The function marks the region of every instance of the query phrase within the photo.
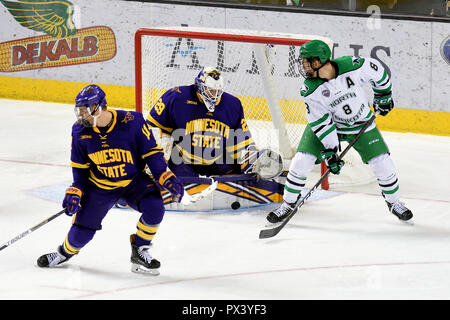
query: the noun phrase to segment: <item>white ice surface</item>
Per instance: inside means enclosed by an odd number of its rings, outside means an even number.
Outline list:
[[[414,225],[405,225],[389,214],[375,182],[356,188],[345,188],[340,195],[307,203],[275,238],[258,240],[259,230],[263,227],[267,211],[274,206],[204,213],[167,212],[155,239],[152,254],[162,262],[161,275],[156,277],[139,275],[130,272],[130,254],[129,235],[134,232],[139,213],[129,210],[112,209],[103,222],[103,228],[80,253],[66,264],[54,269],[42,269],[35,266],[39,255],[53,251],[64,240],[72,220],[64,215],[18,241],[0,252],[0,299],[192,299],[196,300],[261,299],[450,299],[450,186],[450,137],[383,132],[398,171],[402,197],[414,214]],[[74,121],[73,107],[69,105],[28,101],[0,100],[1,127],[0,134],[0,245],[60,210],[60,202],[39,195],[35,191],[69,184],[71,179],[69,143],[71,126]],[[310,177],[308,184],[314,183],[317,177]]]

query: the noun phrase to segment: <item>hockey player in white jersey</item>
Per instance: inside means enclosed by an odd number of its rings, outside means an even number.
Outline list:
[[[284,188],[283,203],[276,209],[268,214],[267,219],[271,224],[280,222],[295,209],[294,204],[301,195],[301,190],[305,185],[306,179],[314,165],[325,161],[332,174],[339,174],[344,162],[336,157],[340,141],[351,141],[365,124],[373,115],[363,85],[369,83],[374,91],[373,108],[385,117],[394,107],[392,96],[392,84],[386,70],[377,60],[369,58],[346,56],[331,60],[331,51],[327,44],[319,40],[313,40],[303,45],[300,49],[300,55],[299,59],[301,72],[305,79],[301,92],[307,109],[308,124],[301,139],[296,153],[291,163]],[[377,179],[383,196],[390,212],[403,221],[411,220],[413,214],[400,199],[399,192],[399,184],[394,164],[390,156],[388,148],[374,121],[352,147],[360,154],[363,162],[369,165]]]

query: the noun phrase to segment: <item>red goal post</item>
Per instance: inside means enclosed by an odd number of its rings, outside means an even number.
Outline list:
[[[201,67],[211,65],[222,71],[225,81],[225,91],[241,98],[246,119],[255,141],[259,147],[269,147],[283,155],[287,162],[293,157],[304,128],[307,123],[305,106],[300,94],[303,79],[300,75],[297,62],[299,47],[308,41],[318,39],[325,41],[332,50],[333,42],[328,38],[316,36],[258,31],[180,27],[167,27],[163,28],[141,28],[135,32],[135,88],[136,110],[143,113],[145,118],[149,111],[165,91],[176,86],[192,84]],[[327,181],[322,188],[328,188]]]

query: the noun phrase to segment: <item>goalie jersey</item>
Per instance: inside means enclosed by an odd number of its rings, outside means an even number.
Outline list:
[[[71,157],[71,164],[74,176],[74,185],[83,191],[85,186],[88,181],[101,189],[110,190],[128,186],[137,175],[144,171],[146,163],[150,169],[154,178],[158,180],[167,167],[162,149],[156,142],[148,125],[145,121],[141,113],[127,111],[108,109],[114,116],[109,126],[102,128],[95,127],[87,128],[80,124],[75,123],[72,128]]]
[[[303,96],[307,110],[307,116],[309,124],[313,131],[326,148],[333,148],[339,145],[338,134],[356,134],[373,115],[368,99],[363,87],[364,83],[370,83],[374,92],[383,94],[391,91],[392,87],[389,75],[382,65],[376,59],[351,56],[344,56],[330,61],[336,68],[337,74],[336,78],[328,81],[318,78],[310,79],[306,79],[301,90],[301,95]],[[373,130],[377,124],[373,123],[366,131]]]
[[[175,87],[164,93],[151,110],[146,121],[153,127],[159,128],[163,134],[170,135],[174,138],[174,147],[170,161],[174,162],[179,161],[194,167],[216,165],[210,168],[219,168],[219,172],[214,172],[210,174],[223,174],[222,167],[236,166],[244,153],[250,150],[257,150],[245,120],[243,108],[239,99],[230,94],[223,92],[213,112],[208,111],[197,92],[194,85]]]

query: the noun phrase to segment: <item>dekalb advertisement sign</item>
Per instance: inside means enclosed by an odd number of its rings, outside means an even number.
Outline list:
[[[46,33],[48,35],[37,36],[0,43],[0,72],[11,72],[72,65],[105,61],[113,58],[116,54],[116,41],[114,33],[108,26],[94,26],[77,30],[72,20],[73,6],[69,1],[16,1],[16,2],[1,0],[1,2],[18,23],[24,27],[32,30]]]
[[[78,30],[74,36],[63,38],[55,39],[49,36],[40,36],[27,38],[8,42],[0,43],[0,72],[10,72],[71,65],[95,62],[105,61],[114,57],[116,53],[116,49],[114,33],[110,28],[103,26],[98,26]]]

